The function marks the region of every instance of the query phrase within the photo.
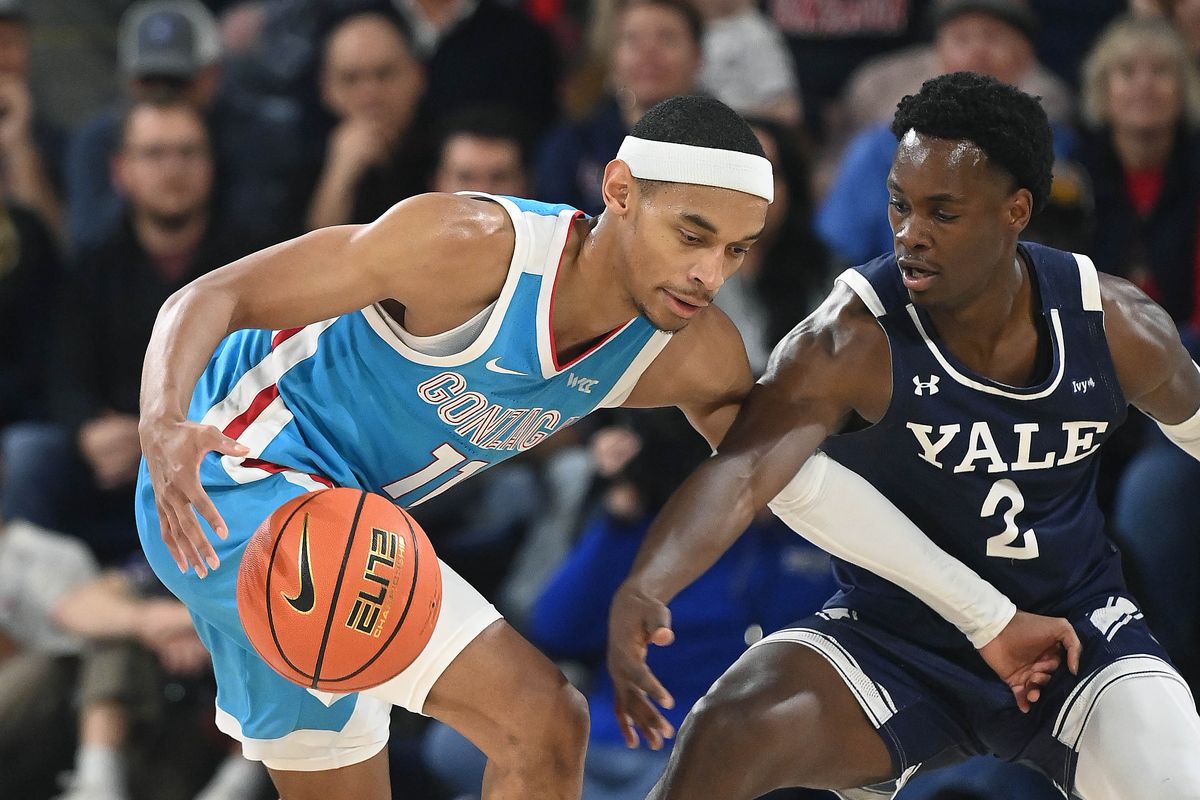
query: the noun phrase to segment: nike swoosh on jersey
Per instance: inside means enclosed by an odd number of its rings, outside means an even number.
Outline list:
[[[281,596],[299,613],[306,614],[312,611],[315,603],[314,583],[309,553],[309,540],[308,527],[309,515],[305,512],[301,537],[299,557],[300,587],[298,594],[294,597],[290,597],[281,591]]]
[[[527,373],[509,369],[499,366],[499,357],[492,359],[485,364],[486,369],[493,372],[504,374],[523,376],[527,375]]]

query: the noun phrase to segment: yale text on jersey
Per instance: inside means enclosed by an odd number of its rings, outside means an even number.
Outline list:
[[[919,458],[940,469],[949,469],[956,473],[983,471],[997,473],[1045,469],[1075,463],[1088,457],[1100,447],[1098,436],[1107,430],[1109,423],[1104,421],[1069,421],[1061,423],[1060,435],[1042,432],[1038,423],[1028,422],[994,427],[986,421],[975,421],[965,430],[962,424],[930,425],[908,422],[907,427],[913,434]],[[1046,442],[1053,437],[1060,444],[1057,448],[1045,448]],[[1004,451],[1010,454],[1011,461],[1003,456],[998,441],[1005,443]],[[1034,444],[1036,436],[1043,447],[1035,451]],[[1011,444],[1016,440],[1015,458]]]

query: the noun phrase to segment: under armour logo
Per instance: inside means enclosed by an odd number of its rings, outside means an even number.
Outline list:
[[[931,375],[927,382],[922,382],[918,376],[913,376],[913,383],[915,387],[914,392],[915,396],[921,396],[926,394],[933,395],[939,391],[937,384],[939,383],[940,379],[938,375]]]
[[[1091,612],[1089,618],[1093,625],[1111,642],[1118,631],[1133,620],[1143,619],[1143,615],[1140,611],[1129,599],[1122,597],[1109,597],[1105,605]]]

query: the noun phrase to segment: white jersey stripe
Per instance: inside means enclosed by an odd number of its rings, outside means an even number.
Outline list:
[[[621,406],[628,398],[645,371],[671,341],[671,335],[661,331],[656,331],[647,342],[637,356],[630,364],[608,393],[596,408],[612,408]]]
[[[201,421],[203,425],[212,425],[224,431],[230,423],[248,410],[260,393],[272,386],[291,368],[315,354],[319,336],[337,320],[333,318],[306,326],[298,333],[287,339],[269,353],[257,364],[242,375],[227,396],[209,409]]]
[[[1038,400],[1052,395],[1063,379],[1067,356],[1063,331],[1058,308],[1050,309],[1050,319],[1058,356],[1058,369],[1052,382],[1044,389],[1035,393],[1021,393],[1014,388],[1010,391],[976,381],[960,372],[947,360],[934,340],[926,330],[917,312],[915,305],[909,303],[907,310],[909,315],[928,348],[938,362],[950,377],[958,383],[981,392],[1017,400],[1029,401]]]
[[[1091,258],[1083,254],[1072,253],[1078,265],[1081,285],[1082,304],[1085,311],[1102,311],[1102,302],[1099,283],[1098,272]]]
[[[835,279],[844,283],[855,292],[876,318],[885,316],[886,310],[874,288],[866,277],[853,268],[848,268]]]

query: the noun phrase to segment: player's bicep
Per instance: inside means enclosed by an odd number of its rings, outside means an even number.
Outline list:
[[[287,328],[303,325],[360,309],[378,301],[393,297],[404,304],[433,292],[437,282],[429,266],[444,249],[442,240],[459,234],[457,227],[444,221],[466,200],[451,196],[426,195],[407,199],[370,224],[335,226],[317,230],[250,255],[197,280],[196,285],[206,290],[225,293],[233,306],[233,327]]]
[[[1159,422],[1174,424],[1189,418],[1200,408],[1200,373],[1181,341],[1175,324],[1164,310],[1132,285],[1106,275],[1103,281],[1105,322],[1105,331],[1121,388],[1128,402]]]
[[[724,313],[714,307],[705,311],[702,317],[672,337],[671,341],[640,378],[623,405],[627,407],[652,407],[675,406],[684,412],[692,426],[715,448],[733,421],[740,404],[754,382],[743,342],[736,328]]]

